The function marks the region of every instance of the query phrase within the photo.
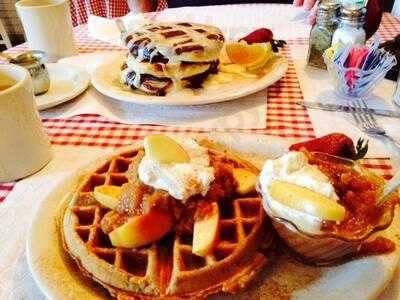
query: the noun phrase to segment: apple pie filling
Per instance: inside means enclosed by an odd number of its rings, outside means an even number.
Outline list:
[[[113,247],[136,248],[153,243],[172,232],[182,236],[193,236],[193,251],[196,255],[204,256],[210,251],[217,235],[219,218],[219,202],[228,201],[238,195],[254,195],[256,175],[244,165],[233,159],[215,154],[190,139],[182,140],[159,135],[146,137],[144,150],[140,150],[130,163],[126,171],[129,181],[120,186],[106,185],[94,186],[93,197],[107,209],[101,221],[101,231],[108,236]],[[186,183],[190,188],[190,194],[186,193],[184,187]],[[180,177],[190,170],[190,175]],[[151,171],[144,170],[151,164]]]

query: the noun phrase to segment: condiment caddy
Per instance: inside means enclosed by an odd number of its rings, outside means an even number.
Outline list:
[[[379,81],[383,79],[386,74],[396,63],[396,57],[383,49],[378,48],[379,44],[376,40],[370,47],[366,46],[347,46],[337,49],[331,48],[324,52],[324,59],[336,90],[341,96],[348,97],[363,97],[373,89]]]

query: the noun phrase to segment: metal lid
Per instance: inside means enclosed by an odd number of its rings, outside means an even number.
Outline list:
[[[318,6],[318,10],[325,11],[335,11],[339,10],[340,5],[339,2],[338,2],[334,0],[324,0],[326,1],[322,1]]]
[[[335,0],[326,0],[321,2],[318,6],[317,13],[317,19],[326,21],[329,20],[333,22],[334,22],[337,16],[340,6],[340,4]]]
[[[351,6],[353,7],[342,7],[340,10],[340,18],[341,20],[350,21],[363,22],[365,21],[366,9],[365,7],[355,6]]]
[[[10,62],[15,64],[22,65],[30,64],[35,62],[39,62],[46,57],[46,53],[42,51],[34,50],[35,51],[31,51],[25,52],[11,59]]]

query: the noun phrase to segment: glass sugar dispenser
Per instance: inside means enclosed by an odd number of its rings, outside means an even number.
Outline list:
[[[365,22],[366,8],[362,6],[353,6],[349,7],[342,7],[340,10],[339,20],[339,24],[333,35],[332,41],[332,45],[334,48],[352,45],[364,45],[366,40],[366,35],[365,31],[363,27]]]
[[[324,51],[330,47],[331,45],[333,35],[337,27],[337,17],[340,6],[338,2],[331,0],[327,0],[322,2],[318,5],[317,12],[316,23],[312,28],[310,34],[308,55],[307,64],[318,68],[327,69],[324,62],[323,55]]]

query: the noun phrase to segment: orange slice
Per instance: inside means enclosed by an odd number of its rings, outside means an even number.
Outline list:
[[[259,43],[250,45],[244,42],[240,42],[238,43],[231,43],[226,45],[226,52],[228,56],[232,62],[237,64],[244,65],[246,68],[254,70],[254,69],[261,68],[269,59],[272,55],[272,51],[270,43]]]

